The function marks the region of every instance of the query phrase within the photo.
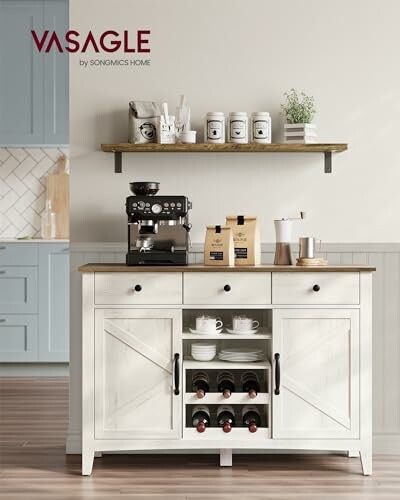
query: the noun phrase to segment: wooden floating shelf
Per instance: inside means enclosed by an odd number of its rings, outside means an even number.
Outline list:
[[[343,143],[297,144],[276,143],[274,144],[234,144],[230,143],[218,144],[199,143],[195,144],[158,144],[154,143],[144,144],[117,143],[113,144],[102,144],[100,149],[104,152],[114,153],[115,157],[115,173],[122,173],[122,153],[323,153],[325,161],[325,173],[331,173],[332,169],[332,153],[338,153],[348,150],[348,145]]]

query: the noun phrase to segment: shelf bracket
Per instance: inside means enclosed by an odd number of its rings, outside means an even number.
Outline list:
[[[324,154],[324,172],[327,173],[332,173],[332,152],[330,151],[326,151]]]
[[[114,150],[114,172],[117,173],[122,173],[122,153],[123,152]]]

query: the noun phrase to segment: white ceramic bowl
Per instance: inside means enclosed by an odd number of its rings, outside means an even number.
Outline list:
[[[216,353],[215,352],[211,352],[206,354],[201,354],[194,352],[192,352],[192,356],[194,360],[201,361],[210,361],[214,359]]]

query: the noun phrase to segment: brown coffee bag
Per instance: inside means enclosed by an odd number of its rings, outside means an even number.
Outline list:
[[[234,249],[233,236],[231,227],[218,225],[216,226],[207,226],[204,253],[204,264],[212,266],[233,266],[235,261],[234,254]]]
[[[227,226],[232,228],[234,244],[235,261],[235,265],[240,266],[250,266],[259,265],[261,261],[261,251],[260,234],[257,216],[240,216],[227,216],[226,221]]]

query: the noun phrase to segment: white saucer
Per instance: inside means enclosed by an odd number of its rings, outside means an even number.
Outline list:
[[[258,332],[258,329],[254,329],[246,331],[242,330],[238,331],[229,329],[227,328],[228,333],[237,335],[241,335],[254,334]]]
[[[201,331],[189,328],[190,332],[195,334],[204,335],[211,335],[221,333],[222,329],[223,328],[218,329],[214,331]]]

